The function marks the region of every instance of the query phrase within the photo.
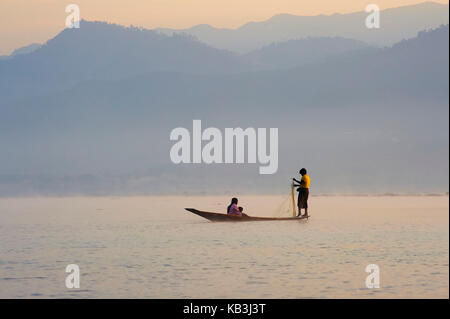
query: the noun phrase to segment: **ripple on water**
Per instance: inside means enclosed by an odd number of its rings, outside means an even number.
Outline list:
[[[49,278],[47,277],[43,277],[37,276],[35,277],[6,277],[0,278],[0,279],[5,280],[31,280],[35,279],[39,280]]]

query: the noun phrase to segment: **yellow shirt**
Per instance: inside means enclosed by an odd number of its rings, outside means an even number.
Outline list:
[[[306,174],[302,176],[301,181],[303,182],[300,186],[300,188],[308,188],[309,190],[310,184],[310,177]]]

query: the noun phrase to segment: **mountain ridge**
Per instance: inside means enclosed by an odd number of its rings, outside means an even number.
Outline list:
[[[84,81],[69,89],[46,96],[0,105],[0,145],[3,152],[0,161],[0,194],[40,193],[63,194],[70,192],[92,194],[174,193],[182,186],[196,192],[215,192],[225,189],[277,192],[284,189],[287,176],[298,169],[299,161],[314,172],[316,192],[387,191],[445,191],[448,186],[448,42],[448,25],[385,49],[377,49],[351,56],[343,55],[333,60],[286,69],[252,71],[237,73],[194,74],[164,71],[152,72],[121,79],[103,79]],[[207,166],[173,165],[167,156],[170,148],[169,132],[176,127],[191,128],[193,119],[201,119],[204,127],[279,127],[279,171],[273,176],[259,176],[253,165],[213,165]],[[412,175],[419,171],[428,177],[425,182]],[[240,187],[233,186],[238,178]],[[182,181],[173,186],[173,181]]]
[[[422,3],[381,10],[381,28],[375,30],[365,28],[365,18],[369,14],[363,11],[343,14],[338,14],[307,16],[299,16],[285,13],[276,15],[266,20],[248,22],[235,29],[216,28],[208,24],[209,28],[195,26],[185,29],[156,28],[155,30],[164,34],[183,33],[193,35],[201,41],[209,44],[214,47],[231,50],[242,54],[260,48],[273,42],[302,38],[309,36],[319,37],[336,36],[363,41],[376,46],[387,46],[399,41],[404,38],[411,38],[422,29],[434,28],[442,24],[448,24],[448,5],[429,1]]]

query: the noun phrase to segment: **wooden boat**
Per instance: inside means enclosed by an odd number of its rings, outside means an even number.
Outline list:
[[[241,216],[209,212],[200,211],[196,209],[192,208],[184,208],[188,211],[192,213],[207,219],[213,222],[238,222],[261,221],[280,221],[297,220],[306,219],[309,217],[279,217],[281,218],[273,217],[254,217],[245,215],[241,217]]]

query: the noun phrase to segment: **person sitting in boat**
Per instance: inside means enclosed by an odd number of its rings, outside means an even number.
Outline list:
[[[307,203],[309,195],[310,179],[305,168],[302,168],[299,172],[302,176],[301,180],[299,181],[294,178],[293,177],[293,181],[299,183],[299,185],[295,185],[293,186],[298,187],[297,189],[298,193],[299,191],[297,204],[298,208],[298,217],[302,216],[303,217],[308,217],[308,203]],[[301,209],[305,209],[305,214],[301,216]]]
[[[242,212],[239,209],[237,205],[238,203],[238,199],[236,198],[232,198],[231,203],[227,208],[227,214],[233,215],[242,216]]]
[[[242,215],[243,216],[248,216],[244,213],[243,212],[243,207],[239,206],[238,209],[241,213]]]

